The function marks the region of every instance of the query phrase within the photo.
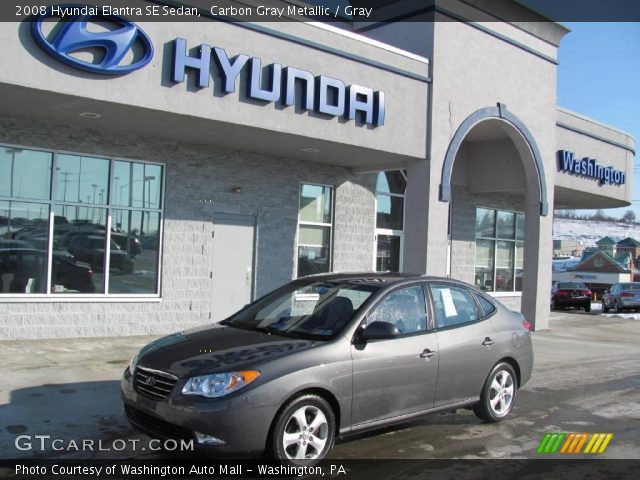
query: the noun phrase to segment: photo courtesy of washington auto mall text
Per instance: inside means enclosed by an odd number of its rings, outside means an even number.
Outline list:
[[[97,480],[326,478],[334,480],[637,479],[640,469],[640,191],[636,155],[640,126],[640,1],[456,0],[0,0],[0,480]]]

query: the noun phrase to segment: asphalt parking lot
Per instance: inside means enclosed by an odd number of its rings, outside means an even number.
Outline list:
[[[610,432],[614,435],[606,450],[599,458],[640,458],[640,437],[637,426],[640,419],[640,320],[579,312],[552,312],[550,330],[534,333],[535,365],[531,381],[520,391],[512,417],[497,425],[481,424],[469,410],[437,414],[415,423],[340,442],[330,456],[335,459],[366,458],[538,458],[536,450],[545,434],[551,432]],[[153,458],[156,454],[126,449],[119,452],[68,452],[19,450],[14,446],[17,435],[49,435],[53,438],[111,440],[118,438],[146,438],[131,429],[122,414],[119,396],[119,378],[132,353],[152,338],[148,337],[120,337],[112,338],[0,342],[0,362],[3,380],[0,384],[0,458]]]

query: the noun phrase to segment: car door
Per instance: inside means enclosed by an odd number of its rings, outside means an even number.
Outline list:
[[[400,334],[391,339],[377,340],[370,340],[365,343],[356,341],[352,344],[353,378],[352,420],[354,427],[424,410],[433,406],[437,377],[438,361],[436,337],[428,328],[428,319],[426,307],[424,285],[421,283],[399,288],[389,293],[376,304],[367,314],[360,329],[375,322],[390,322],[400,329]]]
[[[429,290],[434,312],[436,325],[435,332],[439,349],[439,370],[434,407],[462,402],[479,396],[486,377],[494,364],[498,360],[495,345],[496,334],[491,321],[488,317],[483,318],[474,296],[469,289],[464,286],[442,282],[429,282]]]

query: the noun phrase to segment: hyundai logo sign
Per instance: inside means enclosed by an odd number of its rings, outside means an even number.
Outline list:
[[[149,63],[153,56],[153,46],[147,35],[135,24],[117,15],[97,15],[92,7],[73,5],[49,6],[44,14],[36,16],[31,25],[32,34],[37,43],[48,53],[55,58],[75,68],[94,73],[110,75],[121,75],[140,69]],[[102,55],[92,62],[84,60],[73,54],[91,49],[98,49]],[[87,29],[89,23],[104,22],[114,25],[114,29],[96,32]],[[47,19],[64,18],[48,34],[44,28]],[[128,63],[124,60],[133,55],[133,60]]]

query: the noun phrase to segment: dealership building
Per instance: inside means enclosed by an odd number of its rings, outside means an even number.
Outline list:
[[[404,13],[402,21],[331,24],[319,22],[230,22],[203,15],[197,22],[167,22],[94,17],[66,25],[50,14],[31,21],[4,23],[0,33],[0,171],[0,339],[161,334],[220,320],[248,302],[299,276],[325,272],[400,271],[450,277],[471,283],[523,314],[538,330],[548,327],[553,209],[630,206],[635,146],[630,134],[556,106],[558,49],[568,29],[512,1],[451,0]],[[498,22],[493,8],[506,8],[531,22]]]

